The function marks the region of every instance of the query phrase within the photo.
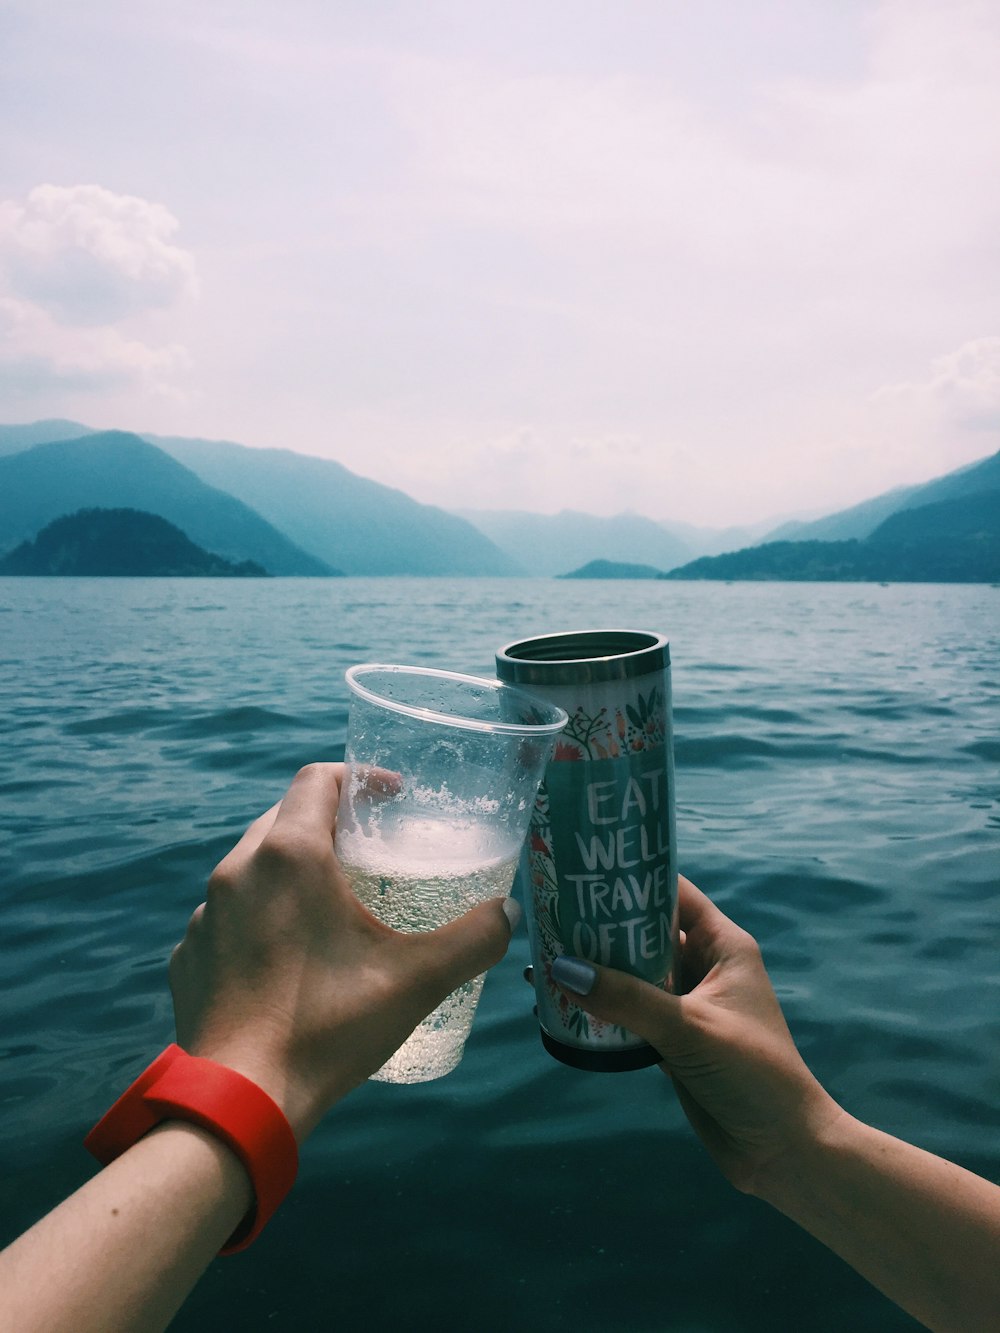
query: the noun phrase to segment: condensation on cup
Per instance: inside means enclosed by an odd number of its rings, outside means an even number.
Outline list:
[[[601,629],[558,633],[513,642],[496,653],[497,675],[563,707],[570,719],[558,741],[536,801],[518,874],[527,918],[541,1037],[548,1052],[568,1065],[592,1071],[619,1072],[646,1067],[661,1059],[651,1046],[623,1028],[597,1020],[569,1000],[550,978],[553,959],[565,953],[633,973],[658,986],[673,990],[677,932],[677,872],[669,646],[666,636],[646,631]]]

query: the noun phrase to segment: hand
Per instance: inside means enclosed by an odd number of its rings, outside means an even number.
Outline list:
[[[376,1070],[446,995],[502,958],[510,939],[510,924],[499,899],[483,904],[441,929],[423,934],[400,934],[379,922],[357,901],[335,855],[335,828],[344,768],[339,764],[315,764],[300,771],[282,801],[257,820],[210,876],[206,901],[194,912],[185,937],[171,958],[170,978],[179,1044],[190,1052],[229,1065],[261,1085],[284,1110],[301,1142],[333,1103]]]
[[[806,1149],[822,1126],[844,1114],[806,1067],[793,1042],[754,939],[723,914],[692,883],[681,877],[679,883],[683,993],[676,997],[625,973],[588,964],[573,977],[561,976],[558,962],[552,974],[575,1003],[601,1019],[619,1024],[647,1040],[663,1057],[662,1069],[671,1076],[688,1119],[727,1178],[743,1192],[760,1193],[766,1168],[799,1147]],[[585,985],[592,971],[595,983],[586,995],[576,992],[575,985]]]

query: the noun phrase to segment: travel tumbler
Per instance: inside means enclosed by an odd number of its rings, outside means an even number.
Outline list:
[[[616,1072],[645,1067],[661,1059],[653,1048],[623,1028],[598,1021],[569,1000],[551,979],[552,960],[564,953],[627,971],[672,990],[677,928],[677,876],[669,653],[668,639],[653,632],[599,629],[552,634],[510,643],[496,654],[498,677],[558,704],[569,715],[536,799],[519,873],[530,941],[541,1038],[547,1050],[562,1062],[586,1070]]]

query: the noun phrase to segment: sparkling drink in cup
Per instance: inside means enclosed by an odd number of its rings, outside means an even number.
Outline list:
[[[566,953],[636,974],[657,985],[672,988],[676,933],[677,876],[668,640],[662,635],[633,630],[583,630],[517,641],[497,652],[497,675],[557,703],[570,715],[538,794],[520,876],[531,948],[538,1017],[544,1046],[560,1061],[582,1069],[613,1072],[639,1068],[660,1061],[657,1052],[634,1034],[593,1018],[567,998],[550,977],[553,959]]]
[[[479,903],[509,893],[542,773],[567,716],[559,707],[500,682],[423,668],[371,664],[353,667],[346,673],[351,696],[346,759],[348,767],[336,834],[337,855],[360,901],[384,923],[400,931],[427,931],[447,923]],[[373,1078],[384,1082],[413,1083],[441,1077],[458,1066],[484,981],[480,976],[458,988],[431,1013]]]

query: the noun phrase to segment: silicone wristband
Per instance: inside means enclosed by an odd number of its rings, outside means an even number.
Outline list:
[[[259,1086],[232,1069],[208,1059],[191,1056],[173,1043],[143,1072],[86,1136],[85,1146],[104,1166],[114,1160],[157,1124],[174,1118],[194,1123],[224,1141],[244,1164],[254,1189],[255,1205],[220,1253],[227,1254],[246,1248],[258,1235],[291,1188],[297,1174],[298,1156],[295,1135],[281,1110]]]

